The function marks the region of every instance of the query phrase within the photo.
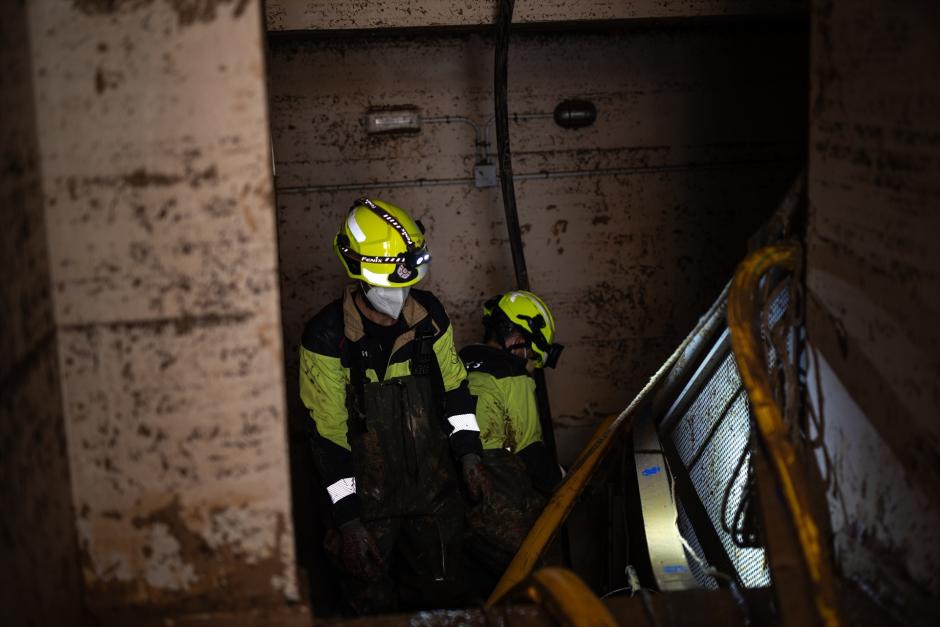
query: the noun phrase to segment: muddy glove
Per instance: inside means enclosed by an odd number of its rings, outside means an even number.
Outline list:
[[[492,484],[490,478],[484,468],[480,456],[472,453],[464,455],[461,459],[463,479],[472,499],[477,502],[482,501],[489,501],[492,493]]]
[[[384,564],[380,553],[371,535],[361,522],[359,517],[345,523],[340,527],[342,539],[341,552],[341,558],[344,568],[352,575],[363,580],[375,580],[380,577],[384,569]]]

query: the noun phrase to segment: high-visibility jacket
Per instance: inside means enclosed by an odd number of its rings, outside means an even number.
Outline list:
[[[461,349],[460,356],[469,372],[470,392],[477,398],[476,411],[482,445],[485,450],[505,449],[517,455],[523,461],[536,488],[545,493],[549,493],[562,477],[543,442],[535,391],[535,381],[526,369],[526,362],[505,350],[488,345],[474,344]]]
[[[325,307],[308,322],[304,330],[300,352],[300,394],[315,427],[313,442],[316,462],[333,505],[334,521],[339,524],[362,515],[350,438],[350,408],[358,387],[365,383],[387,382],[412,376],[417,351],[424,347],[430,358],[429,372],[419,374],[431,377],[438,401],[434,413],[442,431],[448,438],[451,450],[457,457],[481,451],[479,432],[465,369],[457,354],[453,338],[453,329],[442,305],[430,292],[412,288],[404,305],[399,322],[399,332],[389,352],[383,352],[376,339],[369,336],[354,300],[357,285],[346,287],[343,297]]]

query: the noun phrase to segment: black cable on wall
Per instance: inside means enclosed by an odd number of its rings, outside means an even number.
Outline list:
[[[517,287],[524,290],[530,289],[516,204],[511,158],[509,130],[508,95],[508,52],[510,31],[515,0],[500,0],[496,28],[496,41],[494,73],[495,128],[501,188]],[[534,376],[536,387],[536,397],[544,442],[556,464],[558,463],[557,450],[545,377],[543,369],[536,369]]]
[[[508,54],[510,30],[515,0],[500,0],[496,28],[496,42],[494,72],[495,127],[500,181],[510,245],[518,289],[529,290],[529,283],[521,236],[516,204],[510,148],[508,102]]]

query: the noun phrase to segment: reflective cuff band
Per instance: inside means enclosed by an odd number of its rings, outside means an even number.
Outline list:
[[[475,415],[471,413],[461,414],[451,416],[447,419],[449,423],[453,428],[452,434],[462,431],[470,431],[479,432],[479,427]]]
[[[335,504],[343,498],[356,493],[356,484],[355,477],[348,477],[337,481],[326,488],[333,504]]]

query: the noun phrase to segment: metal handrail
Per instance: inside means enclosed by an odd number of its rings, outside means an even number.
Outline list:
[[[824,556],[820,531],[811,513],[809,493],[803,480],[795,449],[790,439],[779,408],[774,400],[757,326],[761,306],[758,296],[760,278],[772,268],[781,268],[795,272],[798,268],[801,250],[799,244],[766,246],[750,254],[738,267],[734,276],[728,302],[728,319],[735,361],[748,395],[759,434],[768,451],[778,484],[781,489],[799,541],[803,558],[812,584],[815,606],[822,624],[828,627],[838,627],[841,623],[839,615],[833,573]]]
[[[512,591],[510,596],[526,598],[541,607],[560,623],[572,627],[615,627],[619,624],[604,604],[578,576],[570,570],[554,567],[547,567],[539,570]]]
[[[608,417],[598,426],[587,445],[545,507],[485,604],[488,608],[501,600],[506,594],[527,578],[553,538],[574,507],[576,501],[605,458],[620,434],[628,430],[637,412],[658,390],[657,399],[662,396],[662,385],[670,383],[673,367],[682,359],[687,359],[687,350],[699,343],[698,340],[724,318],[726,297],[730,286],[726,286],[720,296],[692,331],[663,364],[625,410],[615,417]]]

